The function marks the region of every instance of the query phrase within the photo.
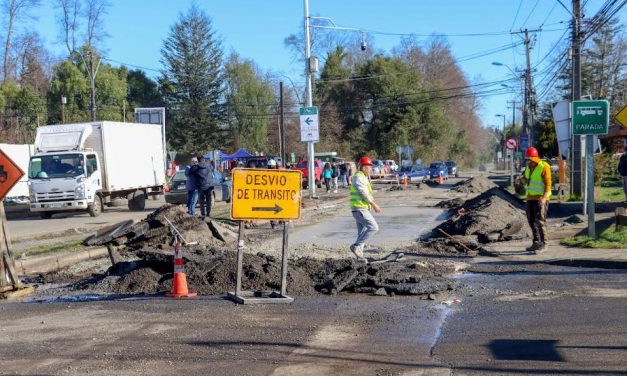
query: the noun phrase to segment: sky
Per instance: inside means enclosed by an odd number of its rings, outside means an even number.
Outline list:
[[[525,28],[536,29],[542,26],[542,32],[532,33],[531,63],[540,75],[552,59],[543,59],[562,37],[569,38],[568,25],[570,13],[555,0],[309,0],[310,15],[332,18],[337,25],[378,32],[370,34],[376,49],[387,52],[399,44],[401,36],[384,34],[415,34],[420,41],[431,33],[446,34],[455,57],[460,58],[522,41],[520,34],[509,34]],[[284,38],[293,33],[303,33],[302,24],[304,9],[302,0],[110,0],[111,4],[104,23],[108,35],[103,44],[106,58],[131,66],[145,67],[149,76],[156,77],[160,68],[160,49],[172,26],[193,2],[204,10],[211,18],[215,29],[222,40],[226,55],[234,51],[244,58],[252,59],[262,70],[290,77],[297,86],[304,86],[303,61],[295,61],[292,54],[284,45]],[[460,65],[470,83],[488,82],[511,78],[510,69],[514,71],[524,68],[525,58],[523,45],[488,55],[463,61]],[[34,29],[42,35],[48,48],[58,55],[65,54],[65,48],[59,41],[59,32],[52,0],[43,0],[42,5],[34,12],[35,20],[22,25],[23,28]],[[520,84],[513,82],[513,92],[483,98],[479,113],[484,125],[502,127],[503,120],[495,114],[507,114],[507,123],[511,122],[512,110],[507,101],[521,101]],[[590,17],[602,6],[603,0],[585,0],[584,15]],[[616,15],[624,25],[627,18],[627,6]],[[543,76],[535,76],[533,81],[541,82]],[[482,34],[478,36],[459,36],[459,34]],[[570,9],[570,0],[561,0]],[[491,62],[500,62],[504,66],[494,66]],[[520,113],[517,109],[516,119],[520,122]]]

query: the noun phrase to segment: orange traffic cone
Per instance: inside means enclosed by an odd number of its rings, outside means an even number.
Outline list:
[[[407,176],[405,174],[403,177],[403,186],[407,186],[408,184]]]
[[[438,184],[440,184],[440,185],[444,183],[441,171],[438,175]]]
[[[181,242],[178,238],[175,240],[174,249],[174,272],[173,285],[171,293],[166,294],[167,297],[179,298],[186,297],[194,297],[198,294],[194,292],[189,292],[187,284],[186,277],[184,270],[184,261],[182,255],[182,246]]]

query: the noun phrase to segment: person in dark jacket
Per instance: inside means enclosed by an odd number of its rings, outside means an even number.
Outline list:
[[[623,188],[625,197],[625,202],[627,202],[627,145],[624,145],[624,151],[620,158],[618,169],[618,173],[621,175]]]
[[[190,173],[196,175],[196,188],[197,188],[200,201],[200,209],[202,218],[210,216],[212,196],[215,184],[214,172],[212,166],[205,162],[204,156],[198,156],[198,164],[190,168]]]
[[[186,180],[187,200],[187,210],[189,215],[195,215],[195,207],[198,199],[197,182],[197,176],[190,173],[192,166],[198,165],[198,161],[196,157],[193,157],[190,162],[190,165],[186,166],[185,171]]]

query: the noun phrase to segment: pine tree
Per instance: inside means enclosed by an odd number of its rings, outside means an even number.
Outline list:
[[[161,49],[163,69],[161,83],[165,96],[168,118],[168,139],[170,146],[179,151],[190,154],[204,152],[220,145],[223,141],[221,126],[224,118],[224,107],[220,102],[224,89],[222,82],[222,46],[212,27],[211,19],[194,4],[185,15],[181,15],[177,23],[172,26],[170,32]]]

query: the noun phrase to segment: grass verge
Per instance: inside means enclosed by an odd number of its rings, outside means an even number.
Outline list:
[[[74,240],[65,242],[50,244],[40,245],[32,247],[27,249],[16,251],[15,254],[16,257],[25,256],[30,256],[54,253],[65,251],[73,251],[82,249],[86,248],[82,244],[82,239],[80,240]]]
[[[617,231],[614,225],[612,225],[600,234],[594,239],[587,236],[580,236],[564,238],[560,243],[567,246],[586,248],[622,249],[627,248],[627,226]]]
[[[600,197],[599,202],[623,202],[625,199],[624,193],[622,187],[600,187]]]

